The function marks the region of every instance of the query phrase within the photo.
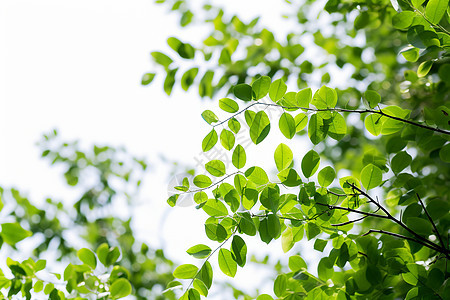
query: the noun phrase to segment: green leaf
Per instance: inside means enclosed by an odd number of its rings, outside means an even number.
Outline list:
[[[318,109],[334,108],[336,106],[337,102],[337,94],[335,90],[325,86],[323,86],[315,93],[311,103],[312,104]]]
[[[169,66],[173,61],[171,58],[164,54],[160,52],[152,52],[151,54],[155,62],[161,65],[167,69]]]
[[[176,68],[168,71],[166,77],[164,81],[163,88],[166,94],[170,96],[171,93],[174,85],[175,83],[175,76],[178,70],[178,68]]]
[[[274,158],[276,166],[278,170],[279,171],[283,170],[290,166],[292,162],[293,158],[293,154],[290,148],[286,145],[282,143],[280,143],[276,149],[274,153]]]
[[[361,180],[362,184],[366,189],[367,190],[377,187],[382,183],[382,171],[377,167],[371,164],[370,164],[363,168],[361,172]]]
[[[207,287],[208,289],[211,287],[213,278],[213,271],[211,266],[209,262],[207,260],[203,265],[198,273],[197,278],[203,282]]]
[[[326,187],[330,185],[332,183],[336,176],[336,172],[335,171],[331,166],[328,166],[319,171],[318,176],[318,182],[322,187]]]
[[[12,246],[26,238],[31,236],[33,234],[29,231],[24,229],[17,223],[4,223],[2,224],[1,225],[2,229],[1,233],[1,237],[3,241]]]
[[[205,136],[205,137],[202,142],[202,148],[203,152],[206,152],[212,149],[217,142],[218,141],[218,137],[217,133],[214,128]]]
[[[270,295],[266,294],[262,294],[260,295],[255,299],[258,300],[273,300],[273,299]]]
[[[232,132],[233,131],[236,135],[240,130],[241,126],[240,122],[236,119],[235,118],[231,118],[228,122],[228,126]]]
[[[154,73],[147,73],[143,75],[141,82],[142,85],[146,85],[150,84],[153,80],[156,74]]]
[[[392,25],[397,29],[406,29],[410,27],[412,25],[414,17],[416,16],[416,13],[412,11],[403,11],[393,16],[392,21]]]
[[[353,194],[357,193],[357,190],[354,189],[353,186],[360,188],[360,186],[359,182],[355,177],[351,176],[347,176],[339,179],[340,184],[346,194]]]
[[[327,244],[327,241],[326,240],[316,239],[315,243],[314,244],[314,249],[318,251],[323,252],[323,251]]]
[[[269,96],[270,97],[272,101],[276,102],[282,98],[285,94],[287,90],[287,86],[282,79],[277,79],[279,80],[276,80],[270,85]]]
[[[188,264],[184,264],[179,266],[174,270],[173,275],[175,278],[184,279],[190,279],[194,278],[198,271],[198,267],[194,266],[196,265]]]
[[[223,226],[219,224],[215,224],[209,223],[210,224],[205,224],[205,231],[208,238],[214,241],[222,242],[226,239],[227,235],[227,231],[226,230]]]
[[[193,83],[198,73],[199,69],[197,68],[191,68],[184,73],[181,79],[181,85],[183,90],[186,91],[189,89],[189,88]]]
[[[203,209],[209,216],[214,217],[219,217],[226,216],[228,215],[228,211],[225,205],[219,200],[214,199],[210,199],[202,206]]]
[[[392,158],[391,165],[391,167],[392,171],[396,174],[400,173],[403,170],[410,165],[412,161],[412,157],[406,152],[402,151],[398,153]]]
[[[277,212],[279,204],[279,200],[280,196],[279,188],[277,186],[271,187],[273,186],[266,186],[263,190],[260,195],[260,201],[263,206],[268,209],[275,213]]]
[[[265,171],[261,168],[257,166],[255,166],[250,168],[245,171],[245,175],[249,181],[251,181],[256,184],[259,185],[263,185],[267,183],[268,183],[269,180],[267,175]]]
[[[318,153],[313,150],[310,150],[303,158],[301,164],[302,171],[305,177],[308,178],[312,176],[317,170],[319,166],[320,161],[320,157]]]
[[[198,259],[202,259],[208,257],[209,255],[212,251],[207,245],[201,244],[199,244],[189,248],[186,252],[194,257]]]
[[[307,115],[303,113],[299,113],[294,117],[296,129],[296,133],[297,133],[304,129],[306,126],[308,122],[308,120]]]
[[[239,110],[239,106],[234,100],[227,98],[223,98],[219,100],[219,107],[223,110],[230,113],[235,113]]]
[[[110,294],[113,299],[117,299],[125,297],[131,294],[132,290],[132,287],[130,283],[127,279],[123,278],[118,278],[120,279],[115,280],[110,287]]]
[[[321,232],[320,228],[314,223],[310,222],[306,224],[305,228],[307,239],[310,240],[317,236]]]
[[[256,228],[255,224],[252,219],[249,212],[244,212],[243,213],[239,213],[241,217],[240,221],[239,222],[239,229],[244,233],[247,235],[252,236],[256,235]]]
[[[445,162],[450,163],[450,143],[447,143],[440,149],[439,154],[440,159]]]
[[[231,150],[234,146],[235,142],[235,138],[234,134],[230,131],[225,129],[223,129],[220,135],[220,140],[223,147],[227,150]]]
[[[418,234],[427,236],[431,234],[432,232],[432,226],[428,219],[424,219],[419,217],[409,217],[405,222],[408,227]]]
[[[278,238],[281,232],[281,227],[279,219],[277,215],[270,213],[272,214],[268,214],[267,220],[268,232],[269,236],[274,239]]]
[[[232,254],[233,254],[233,258],[240,267],[244,267],[245,263],[246,265],[247,246],[245,242],[240,236],[236,235],[233,238],[231,246]]]
[[[448,0],[429,0],[425,10],[425,15],[429,20],[431,23],[438,24],[444,15],[448,5]]]
[[[198,279],[194,279],[193,283],[193,287],[202,295],[206,297],[208,296],[208,289],[204,282]],[[200,297],[197,298],[200,299]]]
[[[308,135],[311,141],[314,145],[316,145],[320,142],[325,139],[327,132],[327,128],[325,128],[324,123],[324,119],[318,114],[313,114],[310,118],[308,128]]]
[[[213,160],[205,164],[205,169],[212,175],[216,177],[220,177],[224,175],[225,175],[226,169],[225,171],[225,166],[223,162],[219,160]]]
[[[287,280],[286,275],[282,274],[279,274],[275,280],[274,285],[274,293],[277,297],[281,297],[286,293],[287,287]]]
[[[374,114],[369,114],[365,119],[364,124],[365,122],[365,127],[372,135],[377,136],[381,133],[382,129],[382,125],[383,123],[381,119],[381,116]]]
[[[417,71],[417,75],[420,77],[423,77],[427,75],[431,68],[433,64],[433,61],[423,61],[419,66]]]
[[[244,101],[251,101],[252,99],[252,88],[250,85],[246,84],[239,84],[234,87],[233,92],[236,97]]]
[[[293,272],[297,272],[303,269],[305,269],[307,268],[307,264],[306,263],[302,258],[301,256],[297,255],[292,255],[294,256],[290,256],[289,259],[288,265],[291,271]]]
[[[95,269],[97,264],[97,260],[95,255],[91,250],[86,248],[83,248],[77,251],[77,256],[81,261],[89,266],[93,269]]]
[[[407,47],[401,50],[400,52],[406,60],[412,62],[416,62],[420,56],[419,51],[421,51],[417,48],[412,46],[409,47]]]
[[[332,112],[332,115],[331,122],[329,125],[327,133],[330,137],[336,140],[340,140],[344,137],[347,132],[347,126],[344,117],[337,112]]]
[[[232,253],[229,250],[222,248],[219,250],[218,259],[219,267],[224,274],[231,277],[234,277],[237,271],[237,264],[233,257]]]
[[[204,175],[198,175],[194,177],[193,181],[194,185],[195,185],[200,188],[204,188],[209,187],[212,183],[211,179],[208,176]]]
[[[279,122],[279,126],[280,130],[285,137],[289,139],[293,138],[296,132],[296,123],[294,119],[291,114],[284,112],[280,117]]]
[[[258,100],[266,96],[269,91],[271,83],[271,81],[270,77],[266,76],[262,76],[253,82],[251,89],[252,87],[252,93],[253,99]]]
[[[299,186],[302,182],[301,178],[295,170],[291,168],[286,168],[278,173],[277,176],[279,178],[283,185],[290,187],[292,187]]]
[[[368,103],[370,108],[375,108],[381,101],[381,96],[375,91],[371,90],[367,90],[364,94],[364,96]]]
[[[244,149],[240,144],[238,145],[237,145],[233,152],[232,158],[232,162],[234,166],[238,169],[240,169],[244,167],[246,162],[246,154]]]
[[[268,134],[270,130],[270,121],[267,115],[264,111],[259,111],[254,117],[251,124],[250,129],[250,136],[252,141],[256,144],[258,144],[263,141]]]
[[[309,108],[309,105],[311,101],[312,96],[312,92],[311,88],[306,88],[304,89],[299,91],[296,95],[296,102],[297,106],[305,108]]]
[[[219,121],[218,117],[213,112],[209,110],[205,110],[201,115],[204,120],[209,124],[211,125],[211,124]]]
[[[245,118],[245,120],[248,126],[251,127],[251,126],[256,115],[256,112],[250,110],[246,110],[244,114]]]

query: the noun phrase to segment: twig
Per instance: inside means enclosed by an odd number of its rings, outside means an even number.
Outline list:
[[[368,217],[369,216],[364,216],[358,219],[348,221],[343,223],[335,224],[331,224],[331,226],[335,226],[335,227],[348,225],[354,223],[355,223],[364,219]]]
[[[416,195],[427,216],[429,220],[432,225],[437,236],[438,237],[442,247],[445,249],[446,248],[445,243],[444,243],[442,238],[435,224],[425,206],[418,193],[416,193]]]
[[[316,203],[317,205],[326,206],[331,209],[336,209],[343,210],[360,214],[367,216],[381,218],[385,219],[389,219],[389,217],[387,216],[377,214],[361,211],[348,208],[345,207],[335,206],[327,204],[320,203]]]

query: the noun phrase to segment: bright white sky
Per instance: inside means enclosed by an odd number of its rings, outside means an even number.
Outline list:
[[[166,7],[157,6],[150,0],[119,1],[115,0],[82,0],[72,1],[50,0],[2,0],[0,4],[0,102],[0,185],[4,187],[17,187],[37,202],[49,196],[62,200],[67,198],[67,191],[62,183],[61,170],[49,167],[48,162],[40,159],[39,151],[35,144],[43,134],[56,127],[64,140],[80,139],[86,147],[93,144],[124,145],[133,154],[146,157],[150,162],[153,172],[135,214],[135,221],[139,237],[155,247],[164,245],[168,257],[182,263],[193,263],[185,252],[187,248],[199,242],[215,246],[205,238],[203,226],[205,214],[190,208],[169,209],[166,203],[168,167],[158,161],[158,155],[163,154],[170,159],[193,165],[194,159],[201,151],[201,141],[209,129],[199,114],[205,109],[212,107],[210,101],[200,101],[196,93],[186,94],[178,87],[170,98],[163,94],[161,77],[149,87],[141,87],[140,80],[143,73],[153,70],[149,52],[167,48],[165,40],[179,31],[176,14],[167,14]],[[241,0],[226,1],[227,6],[240,8],[235,11],[244,11],[247,19],[264,13],[263,23],[274,26],[280,21],[273,17],[281,15],[283,1],[273,6],[273,0]],[[266,143],[268,159],[274,168],[272,152],[278,143]],[[240,271],[234,281],[239,286],[245,277],[250,278],[248,273]],[[270,247],[276,256],[282,255],[279,241]],[[198,37],[198,32],[183,32],[183,39]],[[253,280],[254,285],[270,292],[271,288]],[[298,144],[298,156],[306,150]]]

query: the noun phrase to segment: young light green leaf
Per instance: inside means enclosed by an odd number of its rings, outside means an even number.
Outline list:
[[[251,127],[251,126],[256,115],[256,112],[250,110],[246,110],[244,114],[245,118],[245,120],[248,126]]]
[[[287,89],[287,86],[282,79],[277,79],[279,80],[276,80],[271,84],[269,92],[269,97],[270,97],[272,101],[276,102],[282,98],[285,94]]]
[[[219,107],[223,110],[230,113],[234,113],[238,111],[239,109],[239,105],[233,100],[229,98],[223,98],[219,100]]]
[[[306,126],[308,122],[308,120],[307,115],[303,113],[300,113],[294,117],[296,129],[296,133],[297,133],[304,129]]]
[[[218,259],[219,267],[224,274],[231,277],[234,277],[237,271],[237,264],[233,257],[232,253],[229,250],[222,248],[219,250]]]
[[[194,278],[198,271],[198,267],[194,266],[196,265],[188,264],[184,264],[179,266],[174,270],[173,275],[175,278],[184,279],[189,279]]]
[[[216,177],[220,177],[224,175],[226,171],[225,166],[223,162],[219,160],[213,160],[205,164],[205,169],[212,175]]]
[[[200,188],[204,188],[209,187],[212,183],[211,179],[208,176],[200,174],[200,175],[195,176],[193,180],[194,185],[195,185]]]
[[[308,135],[311,141],[314,145],[316,145],[326,138],[327,131],[324,125],[324,120],[320,115],[316,113],[311,116],[309,121],[308,130]]]
[[[141,82],[142,85],[146,85],[150,84],[153,80],[156,74],[154,73],[147,73],[143,75]]]
[[[273,187],[269,185],[264,188],[260,195],[260,201],[263,206],[267,209],[275,213],[278,211],[279,202],[280,194],[279,188],[276,186]]]
[[[274,158],[277,169],[280,171],[287,168],[291,163],[293,159],[293,154],[290,148],[286,145],[282,143],[281,143],[276,149],[274,153]]]
[[[259,111],[254,117],[251,123],[250,130],[250,136],[252,141],[256,144],[258,144],[263,141],[268,134],[270,130],[270,121],[267,115],[264,111]]]
[[[364,124],[365,122],[365,127],[372,135],[377,136],[381,133],[383,121],[381,118],[381,116],[373,114],[369,114],[365,119]]]
[[[242,168],[245,166],[246,160],[246,154],[244,149],[241,145],[237,145],[233,152],[232,158],[232,162],[234,166],[238,169]]]
[[[211,266],[209,262],[207,260],[203,265],[198,273],[197,278],[203,282],[207,287],[208,289],[211,287],[213,278],[213,271]]]
[[[211,252],[212,252],[211,248],[206,245],[202,244],[199,244],[189,248],[186,252],[194,257],[198,259],[202,259],[208,257]]]
[[[183,90],[187,91],[189,88],[193,83],[198,73],[199,69],[197,68],[191,68],[184,73],[181,79],[181,86]]]
[[[169,66],[173,61],[171,58],[164,54],[160,52],[155,52],[157,51],[151,53],[151,54],[155,62],[161,65],[167,69]]]
[[[217,133],[214,128],[205,136],[205,137],[202,142],[202,148],[203,152],[206,152],[213,148],[215,144],[216,144],[218,140],[218,136]]]
[[[84,263],[89,266],[93,269],[95,269],[97,264],[97,260],[95,254],[90,250],[86,248],[83,248],[77,251],[77,257]]]
[[[296,132],[296,123],[293,117],[289,113],[285,112],[280,117],[279,122],[279,126],[280,130],[285,137],[289,139],[293,138]]]
[[[335,171],[332,167],[328,166],[324,168],[318,173],[318,181],[320,185],[320,186],[325,187],[329,186],[332,183],[336,176],[336,172]]]
[[[227,150],[231,150],[234,146],[235,142],[235,138],[234,134],[230,131],[225,129],[223,129],[220,135],[220,138],[222,146]]]
[[[332,114],[331,123],[327,126],[329,126],[327,134],[332,138],[336,140],[340,140],[344,137],[347,132],[347,127],[346,122],[343,116],[337,112],[332,112]]]
[[[230,129],[230,130],[236,134],[240,131],[241,126],[240,122],[236,119],[235,118],[231,118],[228,122],[228,126]]]
[[[426,6],[425,13],[426,17],[428,18],[430,22],[434,24],[438,24],[444,15],[446,11],[448,6],[449,0],[430,0]]]
[[[364,96],[369,105],[370,108],[375,108],[381,101],[381,96],[375,91],[371,90],[367,90],[364,94]]]
[[[132,290],[132,287],[130,283],[127,279],[123,278],[118,278],[120,279],[115,280],[110,287],[110,294],[113,299],[117,299],[125,297],[131,294]]]
[[[206,286],[202,281],[198,279],[194,279],[193,283],[193,287],[202,295],[206,297],[208,296],[208,288]],[[200,299],[200,297],[197,298]]]
[[[398,29],[406,29],[412,25],[414,17],[416,16],[416,13],[412,11],[403,11],[399,13],[398,13],[392,17],[392,26]]]
[[[266,76],[262,76],[253,82],[252,87],[252,93],[253,99],[258,100],[266,96],[269,91],[271,83],[271,81],[270,77]]]
[[[317,170],[319,166],[320,161],[320,157],[318,153],[313,150],[310,150],[303,158],[301,164],[302,171],[305,177],[308,178],[312,176]]]
[[[353,194],[357,193],[357,190],[352,187],[354,186],[360,189],[360,185],[359,182],[355,177],[351,176],[347,176],[339,179],[340,184],[346,194]]]
[[[252,88],[250,85],[246,84],[238,84],[233,88],[233,92],[236,97],[244,101],[251,101],[252,99]]]
[[[233,257],[236,262],[240,267],[244,267],[245,263],[246,265],[247,246],[245,242],[240,236],[236,235],[233,238],[231,246]]]
[[[372,189],[379,186],[382,182],[382,172],[378,167],[373,165],[374,164],[370,164],[363,168],[361,172],[361,181],[363,186],[368,190]]]
[[[12,246],[24,239],[32,235],[32,233],[31,232],[24,229],[17,223],[5,223],[1,224],[1,226],[2,230],[0,236],[3,240],[3,241]]]
[[[279,219],[277,215],[275,214],[270,213],[267,218],[268,233],[271,238],[276,239],[280,236],[281,230],[280,220]]]
[[[313,99],[311,103],[312,104],[318,109],[334,108],[336,106],[337,102],[337,94],[335,90],[330,88],[326,86],[322,86],[314,95]]]
[[[420,56],[420,51],[418,48],[411,46],[410,46],[401,50],[400,52],[406,60],[412,62],[416,62]]]
[[[309,108],[309,104],[310,104],[312,96],[312,92],[311,88],[305,88],[297,93],[296,96],[296,102],[297,106],[305,108]]]
[[[178,70],[178,68],[174,68],[176,69],[168,70],[166,77],[164,81],[163,88],[166,94],[170,96],[171,93],[174,85],[175,83],[175,76]]]
[[[273,289],[276,296],[281,298],[282,296],[286,294],[287,286],[287,279],[285,274],[279,274],[275,280]]]
[[[209,124],[211,125],[211,124],[219,121],[218,117],[213,112],[209,110],[205,110],[201,115],[204,120]]]
[[[228,215],[228,211],[225,205],[219,200],[213,199],[209,199],[202,207],[203,209],[209,216],[214,217],[220,217]]]
[[[433,64],[433,61],[427,60],[429,61],[425,61],[420,64],[417,71],[417,75],[420,77],[425,77],[427,75],[431,68]]]
[[[262,185],[266,184],[269,180],[267,175],[265,171],[261,168],[257,166],[255,166],[246,170],[245,175],[249,181],[251,181],[256,184],[258,185]]]

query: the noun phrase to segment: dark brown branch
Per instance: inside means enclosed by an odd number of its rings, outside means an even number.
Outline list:
[[[444,249],[446,248],[445,243],[444,243],[442,238],[435,224],[425,206],[418,193],[416,193],[416,195],[428,218],[433,227],[436,234],[441,244],[441,245]]]
[[[331,224],[331,226],[335,226],[335,227],[348,225],[351,224],[358,222],[368,217],[369,216],[364,216],[358,219],[348,221],[343,223],[335,224]]]
[[[318,205],[325,206],[329,208],[330,209],[336,209],[343,210],[360,214],[370,217],[374,217],[386,219],[389,219],[389,217],[387,216],[371,213],[357,210],[344,207],[329,205],[330,204],[316,203]]]

